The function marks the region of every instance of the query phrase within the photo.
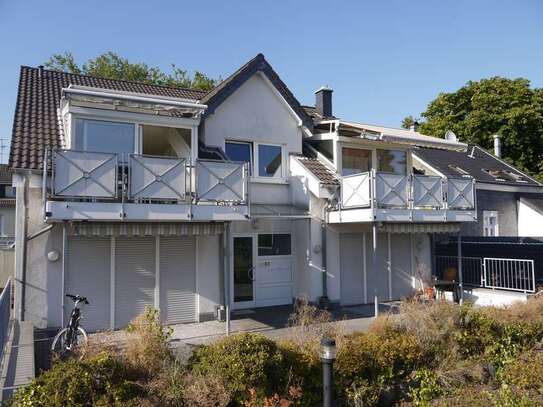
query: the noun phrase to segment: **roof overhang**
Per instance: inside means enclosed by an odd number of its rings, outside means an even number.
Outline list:
[[[109,110],[113,109],[123,111],[153,114],[171,115],[187,117],[196,117],[202,114],[208,106],[195,100],[159,96],[128,92],[116,91],[98,88],[73,85],[62,89],[62,105],[71,104],[82,107],[104,108]]]

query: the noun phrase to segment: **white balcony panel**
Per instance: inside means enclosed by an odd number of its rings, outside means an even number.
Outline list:
[[[78,197],[107,198],[116,198],[117,176],[117,157],[115,154],[86,152],[63,150],[57,150],[53,154],[54,176],[53,191],[55,196]]]
[[[376,188],[375,195],[378,207],[397,208],[408,208],[408,183],[409,177],[404,175],[381,173],[377,173],[375,181]]]
[[[475,208],[475,201],[474,184],[472,178],[447,178],[447,203],[449,209],[471,209]]]
[[[341,200],[343,208],[369,207],[371,204],[371,196],[370,191],[371,177],[369,172],[358,174],[343,177],[341,181]]]
[[[185,161],[183,159],[147,156],[132,155],[130,158],[130,199],[176,200],[180,201],[185,199],[186,183]]]
[[[197,188],[196,193],[198,201],[211,201],[215,202],[220,201],[242,203],[246,203],[247,183],[246,171],[244,163],[198,160],[196,164],[196,180]]]
[[[207,220],[212,221],[247,221],[249,214],[249,207],[246,205],[219,206],[215,205],[192,205],[192,221],[199,221]]]
[[[442,208],[444,205],[442,181],[442,178],[438,176],[430,176],[414,175],[413,178],[412,192],[413,206],[416,208]]]

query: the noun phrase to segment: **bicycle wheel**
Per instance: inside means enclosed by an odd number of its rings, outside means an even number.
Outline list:
[[[76,337],[72,341],[71,346],[68,346],[67,339],[68,332],[68,328],[64,328],[56,334],[52,342],[51,351],[56,354],[62,359],[66,358],[68,356],[78,349],[82,349],[84,344],[85,346],[89,340],[85,331],[82,327],[78,327],[76,333]],[[81,358],[83,355],[81,353]]]

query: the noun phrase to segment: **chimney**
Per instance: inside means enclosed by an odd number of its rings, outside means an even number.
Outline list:
[[[494,144],[494,155],[499,158],[501,158],[501,142],[499,134],[495,134],[494,136],[493,134]]]
[[[332,117],[332,92],[334,91],[327,86],[324,86],[315,91],[316,99],[316,107],[317,111],[321,116],[326,118],[328,117]]]
[[[44,67],[43,65],[39,65],[38,68],[38,77],[41,78],[43,77],[43,71]]]
[[[457,136],[456,135],[453,131],[449,130],[447,130],[445,134],[445,139],[449,141],[457,142],[458,140]]]
[[[419,125],[418,121],[415,120],[411,125],[409,129],[409,130],[413,132],[417,132],[418,130]]]

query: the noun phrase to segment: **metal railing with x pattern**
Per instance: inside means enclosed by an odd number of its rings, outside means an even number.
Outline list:
[[[196,201],[213,202],[221,201],[242,204],[248,203],[248,171],[246,163],[209,160],[197,160],[196,165]]]
[[[181,158],[137,155],[130,155],[130,178],[129,199],[173,200],[180,201],[185,200],[186,194],[186,179],[185,160]]]

